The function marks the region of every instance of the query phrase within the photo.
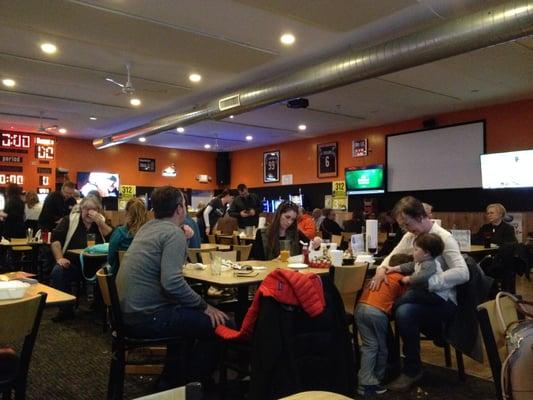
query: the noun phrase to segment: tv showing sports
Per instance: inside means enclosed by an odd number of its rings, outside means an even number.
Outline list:
[[[385,189],[384,168],[385,167],[381,164],[362,167],[345,168],[345,173],[346,191],[348,195],[367,194],[384,193]]]
[[[481,165],[482,185],[483,189],[499,189],[518,188],[533,187],[533,150],[525,150],[521,151],[516,151],[500,153],[484,154],[480,156]]]
[[[102,198],[109,197],[119,197],[119,175],[114,173],[100,172],[77,172],[77,186],[83,196],[87,196],[90,192],[95,191],[99,193]]]

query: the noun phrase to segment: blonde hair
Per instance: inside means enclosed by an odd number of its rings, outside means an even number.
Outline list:
[[[491,203],[493,204],[489,204],[486,208],[486,212],[487,210],[488,212],[489,208],[493,208],[497,210],[500,214],[502,219],[506,215],[506,211],[505,207],[500,203]]]
[[[26,194],[26,203],[29,209],[32,209],[38,202],[39,204],[39,199],[36,192],[34,191],[28,191]]]
[[[126,228],[128,229],[128,233],[132,236],[134,236],[142,226],[146,223],[148,219],[148,215],[146,207],[144,201],[138,198],[133,198],[128,201],[125,208],[127,217]]]
[[[97,210],[96,211],[101,214],[103,213],[103,209],[102,204],[99,198],[93,195],[88,195],[81,200],[80,205],[80,210],[84,208],[85,208],[86,204],[90,202],[91,203],[95,206]]]

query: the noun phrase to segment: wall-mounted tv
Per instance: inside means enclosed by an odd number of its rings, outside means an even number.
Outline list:
[[[363,167],[353,167],[345,169],[346,190],[348,195],[367,194],[384,193],[385,189],[385,185],[384,168],[383,164],[378,164],[376,165],[371,165]]]
[[[100,172],[77,172],[77,186],[83,196],[87,196],[92,191],[97,191],[102,198],[107,197],[119,197],[119,175],[114,173]]]
[[[533,187],[533,150],[517,151],[500,153],[484,154],[480,155],[481,164],[482,186],[485,189],[497,189],[516,188]]]

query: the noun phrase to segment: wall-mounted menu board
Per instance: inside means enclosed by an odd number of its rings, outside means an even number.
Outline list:
[[[5,131],[0,131],[0,187],[4,187],[10,183],[15,183],[21,186],[26,190],[53,189],[55,185],[55,177],[52,172],[55,170],[55,162],[56,138],[46,135],[37,135],[23,132]]]

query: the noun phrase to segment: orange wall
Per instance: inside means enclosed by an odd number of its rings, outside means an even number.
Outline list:
[[[345,167],[360,166],[385,162],[385,145],[386,135],[390,134],[422,129],[422,118],[387,125],[322,136],[265,147],[233,152],[231,156],[231,177],[232,187],[244,182],[248,187],[275,186],[282,183],[264,184],[262,174],[263,151],[280,150],[280,175],[293,174],[293,184],[317,183],[344,179],[344,171]],[[487,153],[533,148],[533,99],[435,116],[438,126],[454,124],[478,120],[486,119],[486,129],[485,144]],[[316,150],[317,144],[338,141],[339,173],[338,178],[317,178],[317,160]],[[351,140],[368,138],[369,156],[352,159],[351,152]]]
[[[56,149],[57,157],[56,166],[60,168],[68,168],[70,179],[75,180],[77,171],[99,171],[116,173],[120,174],[120,184],[125,184],[141,186],[154,186],[171,185],[179,187],[208,190],[216,188],[215,158],[217,153],[173,149],[129,144],[125,144],[97,151],[92,145],[91,141],[63,138],[58,138],[58,143]],[[138,158],[151,158],[156,159],[156,172],[138,172]],[[175,178],[163,177],[161,171],[172,163],[175,163],[177,174]],[[205,184],[200,183],[195,179],[198,174],[206,174],[212,177],[212,182]]]

